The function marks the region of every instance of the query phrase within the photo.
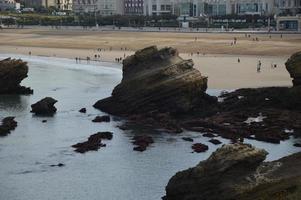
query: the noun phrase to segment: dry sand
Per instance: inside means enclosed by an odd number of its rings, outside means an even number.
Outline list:
[[[94,59],[95,54],[101,56],[100,61],[115,62],[115,58],[131,55],[135,50],[152,45],[158,45],[159,47],[170,46],[178,48],[183,58],[188,59],[193,59],[195,63],[195,67],[199,69],[204,75],[209,76],[209,88],[232,89],[244,87],[287,86],[291,85],[291,80],[285,68],[284,63],[291,54],[297,51],[301,50],[301,35],[298,34],[284,35],[282,39],[279,34],[273,34],[271,40],[267,34],[252,34],[250,38],[246,38],[244,34],[198,33],[162,33],[128,32],[105,32],[74,30],[56,30],[34,29],[23,29],[12,30],[0,30],[0,53],[7,53],[26,54],[30,51],[33,55],[72,58],[78,57],[85,58],[88,56]],[[262,62],[262,73],[256,73],[256,67],[259,60]],[[231,45],[235,36],[237,39],[237,44],[232,46]],[[272,69],[270,64],[277,64],[277,68]],[[252,41],[257,37],[260,41]],[[102,51],[97,51],[98,48],[102,48]],[[237,62],[240,57],[241,63]],[[200,51],[200,55],[195,54]]]

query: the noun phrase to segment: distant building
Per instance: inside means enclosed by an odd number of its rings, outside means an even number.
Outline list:
[[[278,9],[279,13],[281,13],[287,15],[293,15],[300,14],[301,12],[301,0],[275,0],[275,5]]]
[[[18,9],[19,6],[20,8],[19,4],[20,3],[18,3],[14,0],[0,0],[0,11],[14,10]]]
[[[301,16],[297,16],[299,15],[295,16],[283,16],[277,17],[277,30],[280,31],[301,31]]]
[[[55,7],[56,5],[56,0],[23,0],[23,6],[26,8],[31,8],[46,7],[44,8]]]
[[[144,0],[125,0],[124,3],[124,11],[125,15],[143,15],[144,11]]]
[[[147,15],[151,16],[154,15],[170,15],[175,14],[175,10],[176,2],[175,0],[145,0],[144,3],[144,14]]]
[[[123,15],[124,13],[124,0],[73,0],[73,11],[76,13],[89,13],[91,12],[106,16],[111,15]]]
[[[55,7],[60,10],[65,11],[71,11],[72,9],[72,2],[74,1],[70,0],[56,0],[55,5],[56,3]]]

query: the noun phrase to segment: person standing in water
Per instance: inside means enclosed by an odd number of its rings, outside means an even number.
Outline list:
[[[261,61],[259,59],[257,66],[257,73],[260,73],[261,71]]]

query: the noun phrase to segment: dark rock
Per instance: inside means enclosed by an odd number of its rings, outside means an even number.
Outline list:
[[[50,167],[64,167],[66,165],[62,163],[59,163],[55,165],[50,165]]]
[[[192,138],[188,137],[183,137],[181,138],[185,141],[192,142],[194,141]]]
[[[221,144],[222,142],[216,139],[212,139],[208,141],[211,143],[217,145]]]
[[[111,97],[101,100],[95,103],[94,107],[106,112],[117,115],[128,115],[149,113],[155,111],[161,113],[181,113],[190,111],[197,107],[198,108],[211,105],[216,103],[216,98],[211,97],[205,93],[207,86],[207,77],[202,76],[200,72],[192,67],[194,64],[192,60],[184,60],[178,56],[177,50],[172,48],[164,48],[160,50],[153,46],[136,52],[134,55],[130,56],[123,61],[123,78],[121,83],[114,88]]]
[[[295,143],[294,146],[297,147],[301,147],[301,143]]]
[[[25,86],[20,86],[21,81],[27,77],[28,72],[28,68],[27,63],[19,59],[19,60],[8,58],[7,59],[1,60],[0,63],[0,94],[32,94],[33,90],[29,88],[23,87]]]
[[[301,52],[297,52],[290,57],[285,64],[287,69],[290,74],[290,75],[293,79],[293,85],[296,86],[301,86]]]
[[[233,145],[225,145],[212,154],[207,160],[201,162],[195,167],[179,172],[171,178],[166,188],[166,196],[162,199],[167,200],[232,200],[237,199],[242,200],[261,199],[265,200],[274,199],[278,199],[280,195],[282,199],[299,199],[301,190],[301,152],[272,162],[262,162],[266,159],[267,151],[258,149],[246,144],[235,144]]]
[[[99,132],[97,133],[100,138],[103,139],[111,140],[113,137],[113,133],[111,132]]]
[[[141,136],[137,136],[133,137],[133,144],[138,146],[133,148],[133,150],[143,152],[141,151],[145,151],[150,144],[154,143],[154,141],[152,137],[151,136],[147,136],[143,135]]]
[[[48,121],[46,120],[42,120],[42,123],[46,123]]]
[[[96,151],[100,149],[101,147],[105,147],[107,145],[102,143],[101,143],[104,136],[104,134],[100,132],[101,133],[97,133],[90,136],[87,141],[80,143],[78,143],[72,146],[74,149],[75,147],[75,151],[79,153],[85,153],[89,151]]]
[[[82,108],[78,111],[81,113],[86,113],[87,109],[86,111],[86,108]]]
[[[209,149],[208,146],[201,143],[197,143],[193,144],[191,148],[195,151],[193,152],[200,153],[205,152]]]
[[[214,134],[210,133],[206,133],[202,135],[204,136],[202,137],[207,137],[212,138],[216,137]]]
[[[1,124],[0,127],[0,137],[6,136],[11,133],[11,131],[15,129],[17,127],[17,123],[14,119],[14,117],[7,117],[3,119]]]
[[[57,110],[54,106],[54,104],[58,101],[50,97],[47,97],[43,99],[34,104],[31,105],[32,110],[31,112],[36,114],[39,115],[53,115]]]
[[[104,116],[97,116],[91,121],[94,122],[100,123],[103,122],[110,122],[110,116],[106,116],[108,115]]]

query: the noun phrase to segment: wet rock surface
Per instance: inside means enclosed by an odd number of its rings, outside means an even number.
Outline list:
[[[246,138],[278,144],[282,141],[288,139],[291,135],[298,137],[301,135],[301,87],[287,88],[283,87],[273,87],[269,88],[247,89],[240,89],[230,93],[222,95],[224,101],[218,104],[218,110],[220,111],[213,115],[205,117],[195,117],[192,119],[188,119],[181,124],[187,130],[202,132],[215,133],[225,138],[230,139],[233,141],[238,141]],[[209,136],[211,135],[205,134],[202,136]]]
[[[33,90],[29,88],[20,85],[21,81],[26,78],[27,78],[28,74],[28,68],[27,63],[19,59],[19,60],[8,58],[7,59],[1,60],[0,63],[0,94],[32,94]]]
[[[136,136],[132,138],[133,142],[131,142],[135,145],[136,145],[133,149],[134,151],[138,151],[142,152],[145,151],[150,144],[154,143],[154,141],[152,137],[150,136],[143,135],[141,136]]]
[[[76,145],[72,145],[73,149],[74,148],[76,149],[73,151],[80,153],[85,153],[89,151],[97,151],[102,147],[106,147],[106,144],[102,143],[102,140],[111,140],[113,137],[113,133],[109,132],[99,132],[95,134],[94,134],[89,137],[87,141],[75,144]]]
[[[293,79],[293,85],[296,86],[301,86],[301,52],[296,52],[298,53],[293,54],[288,60],[285,64],[288,71],[289,71],[290,75]]]
[[[191,148],[195,151],[193,152],[200,153],[205,152],[210,148],[206,145],[201,143],[196,143],[191,146]]]
[[[47,97],[43,99],[34,104],[31,105],[32,110],[31,111],[31,112],[36,114],[37,115],[53,115],[57,110],[54,105],[56,102],[57,104],[57,100],[54,99],[50,97]]]
[[[110,122],[110,116],[104,115],[106,116],[97,116],[91,121],[97,123],[106,122]]]
[[[0,137],[2,137],[6,136],[11,133],[11,131],[15,129],[17,127],[17,123],[14,119],[16,118],[14,117],[7,117],[3,119],[2,120],[2,121],[0,125]]]
[[[301,166],[301,152],[272,162],[262,162],[266,159],[267,151],[258,149],[246,144],[234,144],[232,145],[225,145],[212,154],[207,160],[201,162],[195,167],[179,172],[171,178],[166,188],[166,196],[162,199],[167,200],[229,200],[237,199],[241,200],[260,199],[266,200],[271,199],[277,199],[281,194],[284,199],[291,199],[288,197],[294,197],[298,199],[296,195],[300,194],[301,188],[301,171],[299,170]]]

